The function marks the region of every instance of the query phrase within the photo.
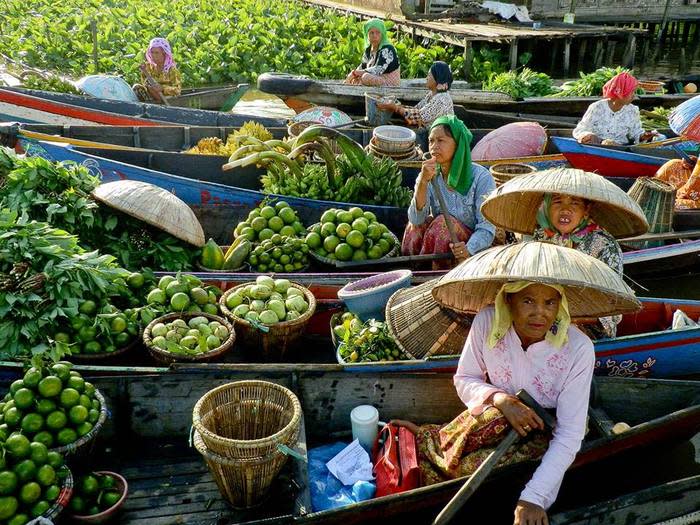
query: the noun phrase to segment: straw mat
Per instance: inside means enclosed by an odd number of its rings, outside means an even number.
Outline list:
[[[591,217],[603,228],[616,238],[629,237],[646,233],[649,227],[644,213],[637,203],[617,186],[599,175],[581,170],[569,168],[558,168],[515,177],[506,182],[491,193],[481,206],[481,212],[489,222],[506,230],[531,235],[537,226],[536,215],[546,193],[557,193],[576,196],[594,201],[591,210]]]
[[[93,197],[109,206],[145,222],[191,244],[201,248],[205,243],[205,236],[201,225],[191,208],[175,195],[154,185],[138,181],[124,180],[99,185],[92,193]]]
[[[601,317],[637,311],[642,307],[634,293],[616,272],[599,260],[576,250],[542,242],[528,242],[495,247],[476,254],[443,276],[433,289],[433,297],[442,305],[464,313],[476,313],[493,302],[503,283],[523,280],[538,283],[560,284],[565,288],[571,318]]]

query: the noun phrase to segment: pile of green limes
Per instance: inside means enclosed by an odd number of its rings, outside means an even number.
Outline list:
[[[364,211],[358,207],[353,207],[348,210],[331,209],[324,212],[319,223],[311,227],[305,241],[311,250],[318,255],[332,260],[347,261],[360,261],[370,259],[378,259],[384,256],[394,249],[396,241],[386,226],[378,222],[374,213]]]
[[[76,482],[73,495],[70,502],[69,507],[72,513],[76,515],[94,515],[103,512],[112,507],[121,499],[122,495],[116,479],[108,474],[102,474],[93,472],[79,477]]]
[[[296,212],[285,201],[278,201],[273,205],[265,204],[252,210],[245,221],[239,223],[234,230],[234,238],[241,236],[245,237],[251,242],[256,243],[271,239],[274,234],[278,234],[282,236],[295,237],[305,234],[305,229],[302,223],[300,222]]]
[[[197,277],[187,274],[178,274],[177,276],[165,275],[159,280],[158,285],[149,292],[146,299],[149,306],[159,313],[182,312],[202,312],[214,315],[219,314],[218,303],[218,298],[221,294],[221,290],[214,286],[206,286]]]

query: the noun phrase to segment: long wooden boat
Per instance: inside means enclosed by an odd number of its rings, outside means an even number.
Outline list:
[[[653,177],[658,169],[671,158],[678,158],[679,154],[673,154],[672,150],[657,148],[647,148],[641,149],[637,147],[632,151],[611,147],[582,144],[572,138],[552,137],[553,143],[573,167],[596,173],[608,177],[615,177],[634,178],[643,176],[648,177]],[[676,142],[677,147],[685,149],[697,149],[697,143],[690,141]]]
[[[291,107],[297,109],[313,104],[331,106],[353,114],[364,113],[365,93],[383,96],[392,96],[404,102],[415,104],[424,97],[427,92],[423,78],[402,82],[401,87],[374,87],[349,85],[337,80],[316,80],[301,76],[271,73],[264,73],[258,77],[258,89],[264,92],[274,94],[281,98]],[[548,115],[581,117],[590,104],[600,99],[600,97],[533,97],[517,101],[504,93],[475,90],[460,82],[454,82],[450,90],[454,103],[473,109],[541,114]],[[693,96],[688,94],[675,94],[671,95],[642,95],[636,98],[634,104],[644,109],[648,109],[659,106],[674,107]]]
[[[199,109],[221,111],[230,111],[233,107],[243,96],[251,88],[249,84],[244,83],[218,87],[183,89],[181,95],[168,98],[168,104],[172,106]]]
[[[549,516],[549,524],[554,525],[589,525],[593,523],[632,523],[640,525],[695,523],[700,522],[700,474],[686,478],[675,480],[621,496],[617,498],[556,514]]]
[[[165,125],[240,126],[246,121],[253,119],[266,126],[282,127],[287,124],[284,119],[243,115],[187,108],[181,108],[152,104],[115,101],[83,96],[18,88],[0,88],[0,120],[65,125],[82,125],[99,124],[129,126]]]
[[[305,459],[311,448],[338,441],[351,442],[349,412],[359,404],[375,404],[382,419],[401,418],[421,423],[449,421],[465,408],[455,391],[451,374],[352,374],[330,371],[292,371],[281,368],[262,371],[211,371],[205,366],[193,366],[156,375],[135,375],[123,372],[109,375],[85,375],[104,394],[112,416],[103,429],[89,464],[121,473],[128,479],[130,491],[118,523],[140,525],[234,523],[347,524],[383,521],[403,517],[415,522],[421,516],[433,516],[465,481],[457,479],[332,510],[315,512],[311,505],[309,474],[305,463],[290,458],[271,489],[273,496],[259,507],[245,511],[233,509],[223,501],[201,457],[188,444],[193,407],[200,396],[219,385],[246,379],[264,380],[283,385],[296,393],[304,413],[296,450]],[[638,458],[662,454],[672,444],[686,440],[700,429],[699,382],[601,378],[598,383],[599,407],[614,421],[624,421],[632,427],[621,435],[608,435],[591,425],[581,449],[565,477],[562,492],[576,490],[582,476],[605,477],[610,483],[611,495],[616,495],[615,481],[631,477],[639,488],[655,483],[655,477]],[[514,500],[538,463],[526,462],[496,469],[459,516],[475,522],[501,523],[500,512],[512,515],[512,508],[502,504],[505,493]],[[5,369],[3,373],[6,389],[19,372]],[[498,490],[501,506],[484,505]],[[622,463],[629,466],[616,474],[611,467]],[[487,507],[489,520],[481,521]]]

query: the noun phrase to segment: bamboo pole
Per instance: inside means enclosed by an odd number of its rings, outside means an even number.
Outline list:
[[[91,19],[90,23],[92,42],[93,47],[92,52],[93,61],[94,67],[94,72],[95,74],[99,73],[98,48],[97,31],[97,23],[95,19]]]

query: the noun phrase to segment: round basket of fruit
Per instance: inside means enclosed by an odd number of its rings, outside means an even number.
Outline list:
[[[3,400],[3,421],[11,432],[21,432],[34,441],[42,443],[50,450],[64,455],[89,452],[107,417],[107,408],[103,395],[90,383],[85,381],[79,373],[71,370],[71,363],[59,362],[49,367],[43,366],[29,368],[24,376],[11,384],[10,391]]]
[[[233,348],[236,337],[234,328],[228,320],[216,315],[201,313],[188,313],[184,312],[167,314],[156,319],[149,324],[144,331],[143,338],[144,343],[153,358],[162,363],[167,364],[179,361],[196,362],[206,362],[221,357]]]
[[[128,493],[128,484],[125,478],[118,473],[107,471],[97,471],[78,477],[75,484],[74,493],[69,506],[73,522],[97,524],[104,523],[111,519],[121,508]]]
[[[397,345],[390,333],[386,323],[372,319],[363,323],[353,314],[349,312],[334,314],[331,318],[331,329],[332,339],[336,349],[336,358],[339,364],[352,364],[364,362],[372,362],[405,360],[409,358]]]
[[[348,210],[331,209],[323,213],[320,222],[311,226],[305,240],[313,258],[325,264],[335,265],[337,261],[353,261],[374,260],[397,255],[400,244],[398,238],[384,225],[377,221],[374,213],[364,211],[358,207],[353,207]]]
[[[168,275],[161,277],[156,287],[152,288],[146,296],[146,300],[151,311],[157,312],[157,315],[171,313],[204,313],[214,315],[219,315],[218,300],[222,292],[218,287],[204,284],[201,280],[191,274],[178,274],[178,276]],[[155,319],[151,318],[143,324],[147,325]]]
[[[226,291],[220,299],[219,305],[224,315],[233,320],[245,346],[256,351],[260,351],[264,361],[275,361],[283,358],[287,350],[300,338],[316,308],[316,300],[311,291],[300,285],[284,279],[274,279],[268,276],[259,276],[254,282],[241,284]]]

